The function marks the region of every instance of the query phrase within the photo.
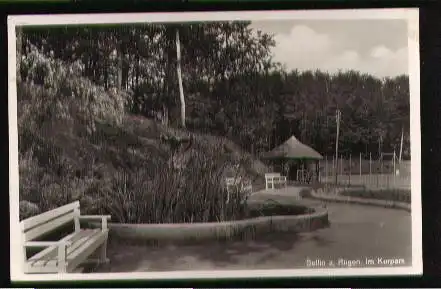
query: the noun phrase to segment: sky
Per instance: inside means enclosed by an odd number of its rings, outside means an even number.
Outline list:
[[[287,69],[310,70],[318,69],[332,73],[340,70],[344,71],[352,69],[379,77],[392,77],[408,73],[407,24],[405,20],[285,20],[281,21],[252,21],[252,27],[273,35],[277,45],[272,49],[273,59],[285,65]]]

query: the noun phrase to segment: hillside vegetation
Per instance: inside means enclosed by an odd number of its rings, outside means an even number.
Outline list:
[[[79,199],[86,213],[111,213],[116,222],[159,222],[223,220],[232,217],[233,206],[240,206],[239,202],[225,205],[226,193],[222,183],[225,177],[239,174],[257,181],[265,166],[225,138],[189,132],[164,126],[142,116],[134,116],[127,113],[127,95],[122,91],[106,90],[83,77],[72,66],[55,59],[47,58],[34,47],[24,63],[27,71],[18,84],[20,176],[20,194],[22,218]],[[173,138],[178,140],[184,137],[192,143],[188,149],[173,148]],[[185,162],[183,170],[177,170],[173,158]]]

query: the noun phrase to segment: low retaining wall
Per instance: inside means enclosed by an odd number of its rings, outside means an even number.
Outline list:
[[[108,223],[110,236],[122,239],[143,240],[152,240],[157,241],[161,240],[174,241],[193,240],[216,239],[225,239],[244,234],[253,234],[275,232],[307,232],[327,227],[329,226],[328,213],[325,208],[315,208],[315,212],[310,214],[291,216],[276,216],[260,217],[242,220],[223,222],[204,223],[160,224],[130,224]],[[89,223],[93,226],[100,226],[100,223]]]
[[[324,201],[344,203],[352,203],[364,205],[381,206],[381,207],[401,209],[406,211],[411,212],[411,205],[407,203],[397,201],[372,199],[340,195],[338,190],[332,193],[324,193],[322,189],[312,190],[303,195],[305,196]]]

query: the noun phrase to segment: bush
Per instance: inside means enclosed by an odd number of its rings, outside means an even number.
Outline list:
[[[102,191],[100,196],[101,212],[111,214],[116,222],[127,223],[168,223],[225,221],[240,218],[245,209],[245,193],[236,191],[231,193],[229,202],[227,202],[227,193],[224,175],[230,161],[221,153],[213,149],[209,151],[194,151],[184,167],[177,169],[170,163],[159,162],[154,165],[136,172],[131,172],[120,170],[112,181],[112,188],[107,191]]]
[[[96,85],[86,78],[82,77],[79,63],[68,64],[56,59],[47,57],[32,45],[31,49],[21,63],[21,80],[18,84],[17,96],[20,103],[19,110],[19,127],[25,122],[27,127],[38,125],[46,121],[63,120],[72,124],[80,122],[91,132],[95,130],[95,120],[103,120],[117,124],[121,123],[130,99],[126,93],[114,89],[108,90]],[[33,122],[28,123],[29,119]]]
[[[27,201],[20,201],[19,204],[19,212],[20,220],[25,219],[31,217],[40,213],[40,209],[37,204]]]
[[[248,213],[248,217],[253,218],[253,217],[270,216],[295,215],[300,215],[304,214],[313,213],[314,209],[309,208],[305,206],[298,204],[284,204],[268,202],[269,203],[264,204],[251,208],[249,208]]]
[[[340,193],[344,196],[348,196],[361,198],[372,199],[392,201],[408,203],[409,205],[411,202],[411,190],[389,189],[386,190],[377,190],[373,191],[367,190],[347,190]]]

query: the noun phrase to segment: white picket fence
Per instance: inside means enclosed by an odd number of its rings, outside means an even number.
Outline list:
[[[337,171],[337,183],[341,185],[361,185],[373,189],[391,188],[402,189],[410,189],[411,184],[410,165],[410,161],[402,161],[401,163],[391,160],[380,160],[366,159],[360,156],[357,158],[344,158],[342,157],[338,159],[338,164],[335,163],[335,158],[331,157],[325,157],[319,164],[320,168],[319,179],[321,183],[335,184],[336,178],[336,169]]]

